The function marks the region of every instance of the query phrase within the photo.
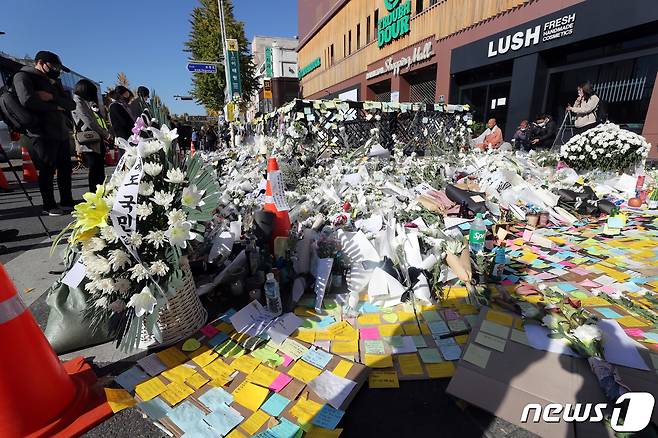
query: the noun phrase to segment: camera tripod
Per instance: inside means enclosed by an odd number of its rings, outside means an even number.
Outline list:
[[[566,111],[566,113],[562,123],[556,134],[555,139],[550,149],[554,151],[558,147],[564,145],[569,139],[573,137],[575,133],[574,128],[572,117],[570,111]],[[565,134],[570,130],[570,135],[565,139]]]
[[[12,164],[7,153],[5,151],[0,143],[0,155],[3,156],[9,165],[10,169],[23,192],[28,201],[33,208],[36,207],[32,200],[31,196],[26,189],[23,183],[16,170]],[[41,224],[49,239],[53,240],[48,229],[42,219],[40,215],[37,215],[37,218]]]

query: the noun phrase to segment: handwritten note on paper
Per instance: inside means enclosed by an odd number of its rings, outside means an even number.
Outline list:
[[[255,412],[240,425],[240,429],[241,428],[252,436],[256,434],[262,427],[271,417],[266,413],[261,410]]]
[[[301,359],[316,367],[322,369],[326,367],[326,366],[332,358],[332,355],[322,350],[312,348],[307,350],[305,354],[304,354]]]
[[[269,389],[261,387],[247,381],[244,381],[233,391],[234,401],[252,411],[258,410],[269,394]]]
[[[307,352],[308,349],[309,348],[291,339],[286,339],[279,348],[279,352],[280,351],[291,357],[295,360],[297,360],[301,357]]]
[[[302,319],[293,313],[287,313],[275,319],[269,327],[267,332],[272,340],[281,345],[302,323]]]
[[[475,344],[470,344],[465,353],[463,359],[469,362],[482,368],[486,368],[489,358],[491,352],[490,351]]]
[[[288,372],[289,375],[305,383],[309,382],[319,375],[321,374],[321,370],[303,361],[297,361],[293,366]]]
[[[476,337],[475,342],[487,347],[491,348],[500,352],[504,352],[506,343],[506,340],[497,337],[485,332],[480,331]]]
[[[331,430],[335,429],[338,424],[346,412],[333,407],[328,404],[325,404],[312,420],[312,424],[323,428]]]
[[[417,353],[413,353],[409,354],[402,354],[396,356],[402,374],[407,375],[418,375],[423,374],[423,370],[418,357]]]
[[[220,434],[220,436],[225,436],[233,429],[242,422],[244,418],[238,411],[229,406],[225,405],[205,416],[204,421],[210,425],[216,433]]]
[[[338,410],[356,386],[355,382],[335,375],[329,371],[325,370],[317,377],[308,383],[308,387],[316,393],[320,397],[328,402],[332,406]]]
[[[320,311],[322,307],[322,303],[327,286],[329,282],[330,277],[334,259],[332,258],[325,258],[323,259],[318,259],[317,262],[316,276],[315,287],[314,291],[316,296],[315,305],[316,311]]]
[[[399,381],[398,376],[396,371],[392,370],[373,370],[369,376],[369,388],[399,388]]]
[[[353,363],[345,360],[341,360],[336,366],[332,372],[338,376],[342,377],[346,377],[350,370],[352,369]]]
[[[256,336],[264,332],[269,326],[269,324],[272,319],[272,315],[266,311],[258,301],[254,300],[249,304],[230,317],[230,322],[238,332],[247,334],[251,336]]]
[[[274,201],[276,207],[278,211],[289,211],[289,206],[285,197],[285,187],[282,176],[280,171],[270,171],[269,174],[270,183],[272,191],[272,197]]]
[[[509,333],[510,329],[508,326],[501,325],[497,323],[487,320],[483,320],[479,330],[488,333],[503,339],[506,339]]]

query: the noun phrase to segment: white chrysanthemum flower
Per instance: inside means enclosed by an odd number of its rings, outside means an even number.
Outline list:
[[[198,206],[202,206],[206,203],[202,200],[205,190],[198,190],[196,185],[192,184],[191,186],[184,188],[181,199],[181,203],[185,206],[189,208],[195,208]]]
[[[131,279],[137,281],[137,282],[142,281],[148,278],[149,277],[148,272],[140,263],[138,263],[128,270],[131,272]]]
[[[159,249],[164,246],[164,244],[168,241],[165,235],[165,231],[159,230],[152,230],[147,234],[146,238],[147,242],[157,249]]]
[[[115,230],[112,226],[106,226],[108,227],[103,227],[100,232],[101,236],[105,241],[110,243],[114,243],[118,240],[118,236]]]
[[[183,222],[187,220],[187,214],[181,210],[179,209],[174,209],[167,213],[168,225],[170,226],[178,222]]]
[[[94,306],[100,308],[106,308],[108,303],[107,302],[107,297],[103,296],[94,301]]]
[[[177,128],[170,130],[167,125],[162,125],[160,130],[153,127],[146,128],[152,132],[155,138],[165,144],[167,147],[171,145],[172,141],[178,138]]]
[[[158,140],[154,139],[142,139],[139,143],[137,149],[142,157],[145,158],[153,154],[158,152],[164,148],[164,144]]]
[[[135,310],[135,314],[138,318],[146,314],[151,314],[153,311],[157,302],[155,298],[148,287],[145,286],[139,294],[136,294],[131,297],[127,304],[128,307],[133,307]]]
[[[185,178],[185,173],[176,167],[175,169],[171,169],[167,171],[167,174],[165,180],[166,181],[173,184],[179,184],[184,182]]]
[[[144,164],[143,169],[145,173],[152,177],[156,177],[158,175],[162,172],[163,167],[161,164],[157,163],[148,163]]]
[[[164,276],[168,273],[169,269],[169,268],[163,261],[159,260],[153,262],[150,267],[149,270],[152,276],[153,275]]]
[[[111,265],[109,261],[105,257],[101,256],[92,256],[85,259],[85,263],[87,270],[92,273],[101,275],[109,273],[111,269]]]
[[[152,214],[153,210],[151,205],[147,203],[142,203],[137,205],[136,210],[137,217],[140,219],[145,219]]]
[[[601,330],[597,326],[590,324],[586,324],[578,327],[573,331],[573,335],[585,344],[589,344],[594,341],[601,340],[602,334]]]
[[[140,181],[138,192],[140,196],[151,196],[154,192],[154,184],[149,182],[144,181]]]
[[[98,286],[98,283],[95,279],[94,281],[90,281],[85,284],[85,290],[91,293],[92,293],[96,292],[100,290]]]
[[[190,222],[184,221],[186,222],[178,222],[171,225],[165,234],[169,241],[173,246],[178,246],[182,248],[187,248],[187,241],[195,238],[196,234],[190,231],[192,226]]]
[[[129,279],[125,278],[120,278],[115,280],[115,288],[118,293],[122,295],[125,295],[129,292],[131,288],[131,283]]]
[[[132,232],[130,236],[128,236],[128,241],[133,247],[138,248],[141,246],[143,238],[141,234],[140,233],[135,231],[136,232]]]
[[[109,252],[109,259],[111,263],[114,270],[119,270],[124,269],[125,266],[130,264],[130,258],[129,254],[124,251],[120,249],[116,249]]]
[[[98,287],[103,293],[108,294],[112,293],[114,291],[115,285],[114,281],[110,278],[104,278],[99,281],[98,282]]]
[[[159,205],[168,210],[173,202],[174,198],[174,194],[172,193],[160,191],[156,191],[154,195],[151,199],[155,204]]]

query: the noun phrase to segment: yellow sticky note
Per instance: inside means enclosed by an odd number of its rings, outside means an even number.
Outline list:
[[[405,335],[411,336],[420,335],[421,333],[420,329],[416,323],[407,323],[402,325]]]
[[[450,299],[461,298],[465,298],[468,296],[468,292],[466,288],[464,287],[450,287],[448,291],[447,292],[447,297]]]
[[[196,374],[196,370],[193,368],[182,364],[177,366],[163,372],[162,375],[170,381],[175,382],[183,383],[190,377],[195,374]]]
[[[222,360],[221,359],[217,359],[205,367],[202,368],[205,373],[212,379],[227,379],[233,373],[233,369]]]
[[[265,365],[261,364],[250,374],[247,376],[247,380],[264,387],[269,387],[275,379],[279,376],[280,372],[277,371]]]
[[[242,433],[236,428],[237,429],[233,429],[225,438],[248,438],[248,436]]]
[[[346,321],[342,321],[327,328],[327,331],[333,336],[333,340],[342,341],[347,341],[358,340],[358,332]]]
[[[207,383],[209,382],[209,379],[208,379],[200,374],[199,373],[195,373],[195,374],[189,377],[186,381],[186,383],[196,390],[200,389],[202,387]]]
[[[514,327],[519,330],[524,330],[523,326],[523,322],[521,319],[517,318],[514,321]]]
[[[227,334],[231,334],[234,330],[233,326],[226,322],[222,321],[214,326],[221,331]]]
[[[415,317],[413,312],[407,312],[401,311],[397,313],[399,321],[399,322],[404,323],[411,322],[415,322]]]
[[[624,327],[629,328],[630,328],[646,327],[650,325],[646,323],[639,319],[629,315],[616,319],[617,322]]]
[[[303,382],[308,384],[313,379],[320,375],[321,370],[299,359],[288,372],[289,375]]]
[[[194,392],[194,390],[184,383],[172,382],[166,386],[166,390],[160,396],[168,403],[172,406],[174,406],[182,401]]]
[[[156,354],[158,357],[167,368],[171,368],[184,362],[188,359],[186,355],[175,347],[171,347],[157,353]]]
[[[399,324],[383,324],[378,326],[378,329],[381,336],[388,337],[395,336],[399,336],[403,335],[403,327]]]
[[[486,319],[506,326],[511,327],[513,323],[513,317],[505,313],[493,310],[489,310],[486,315]]]
[[[332,372],[337,376],[345,378],[351,369],[353,365],[354,364],[350,362],[345,360],[340,360],[340,361],[336,366]]]
[[[253,356],[248,355],[244,355],[232,361],[229,365],[234,369],[242,372],[246,374],[250,374],[259,366],[261,362]]]
[[[315,426],[311,426],[304,436],[307,438],[337,438],[342,434],[343,428],[330,430]]]
[[[379,314],[375,313],[367,313],[360,315],[358,318],[358,323],[361,325],[375,325],[380,324],[380,319]]]
[[[333,339],[333,335],[327,330],[316,330],[315,333],[315,340],[320,341],[332,340]]]
[[[135,390],[136,394],[140,397],[141,400],[146,401],[150,400],[154,398],[159,395],[166,390],[166,385],[156,376],[146,381],[136,385]]]
[[[260,409],[256,411],[239,426],[244,430],[251,435],[255,435],[266,422],[271,418],[268,414]]]
[[[269,394],[270,391],[267,389],[244,380],[233,392],[234,399],[237,403],[254,412],[258,410]]]
[[[412,353],[408,354],[401,354],[396,356],[402,374],[407,375],[414,375],[423,374],[423,370],[419,359],[417,353]]]
[[[455,336],[455,340],[458,344],[462,344],[462,345],[468,342],[469,335],[467,334],[463,335]]]
[[[373,370],[369,376],[369,388],[399,388],[399,380],[396,371],[392,370]]]
[[[391,355],[383,355],[365,354],[365,365],[372,368],[386,368],[393,367],[393,363]]]
[[[425,364],[428,376],[431,378],[439,378],[452,377],[454,373],[455,369],[453,362],[446,361],[441,363],[431,364]]]
[[[315,340],[315,330],[305,329],[299,329],[291,335],[295,338],[308,343],[313,343]]]
[[[232,380],[230,376],[223,376],[221,377],[212,379],[209,383],[209,385],[216,387],[225,387]]]
[[[344,354],[355,353],[359,351],[359,347],[358,340],[354,340],[352,341],[348,341],[346,342],[342,341],[340,342],[336,341],[332,341],[331,348],[331,352],[337,354]]]
[[[301,398],[297,402],[290,410],[290,414],[297,418],[300,425],[305,425],[311,422],[311,421],[322,408],[323,404],[318,403],[308,399]]]
[[[132,396],[125,389],[120,389],[104,388],[107,401],[111,408],[114,413],[116,413],[124,409],[134,406],[136,402]]]
[[[606,306],[611,304],[606,300],[602,298],[594,296],[595,297],[589,297],[581,299],[581,304],[584,306]]]

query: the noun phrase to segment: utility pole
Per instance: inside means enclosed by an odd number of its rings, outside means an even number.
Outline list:
[[[218,0],[218,5],[220,26],[221,36],[220,46],[222,49],[222,53],[224,57],[225,77],[225,91],[224,89],[226,103],[232,100],[229,83],[230,78],[229,75],[229,69],[227,47],[227,38],[225,20],[223,4],[223,0]]]

